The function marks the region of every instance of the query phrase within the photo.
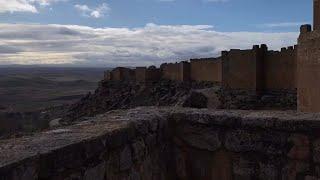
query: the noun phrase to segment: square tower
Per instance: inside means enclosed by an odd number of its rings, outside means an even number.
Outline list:
[[[314,0],[314,6],[313,4],[314,8],[313,12],[314,14],[314,18],[313,16],[314,20],[314,30],[320,30],[320,0]]]
[[[263,44],[261,47],[258,45],[254,45],[252,49],[245,50],[235,49],[231,49],[229,52],[225,51],[222,52],[222,84],[224,88],[234,90],[246,90],[254,92],[260,92],[263,88],[263,62],[264,56],[267,50],[267,46]]]
[[[297,77],[298,109],[299,111],[308,112],[320,112],[320,94],[319,96],[320,88],[319,80],[320,78],[320,48],[319,50],[320,44],[320,31],[317,30],[313,31],[311,29],[311,25],[302,25],[300,31],[301,31],[300,35],[298,39],[298,44],[297,67]]]

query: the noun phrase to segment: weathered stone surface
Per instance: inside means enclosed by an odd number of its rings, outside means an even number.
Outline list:
[[[289,161],[282,170],[281,175],[282,175],[282,179],[289,180],[303,179],[307,174],[310,170],[310,164],[304,162],[294,161]]]
[[[59,121],[63,120],[61,118],[57,118],[57,119],[52,120],[49,122],[49,126],[52,128],[57,127],[61,125],[61,122]]]
[[[245,110],[262,109],[267,109],[290,110],[297,110],[297,94],[295,90],[289,91],[278,91],[272,92],[265,91],[263,95],[257,94],[256,91],[244,90],[224,89],[219,92],[219,96],[221,100],[221,107],[225,109],[241,109]],[[295,70],[292,67],[291,70]],[[290,72],[293,73],[294,71]],[[293,59],[288,59],[291,60]]]
[[[226,134],[226,138],[225,145],[228,150],[236,152],[241,152],[258,151],[262,148],[260,148],[261,144],[260,143],[261,135],[257,133],[248,133],[247,131],[243,130],[233,130],[235,131],[227,132]]]
[[[128,146],[127,146],[121,151],[120,156],[120,170],[122,171],[130,169],[133,164],[132,160],[132,156],[130,147]]]
[[[147,156],[145,160],[140,167],[140,171],[142,172],[142,179],[152,179],[152,168],[151,170],[153,163],[152,165],[151,157],[149,156]]]
[[[139,140],[138,140],[132,144],[133,155],[133,159],[136,161],[140,161],[144,159],[143,158],[145,155],[146,148],[143,139]]]
[[[15,169],[13,173],[12,179],[34,179],[38,178],[38,176],[36,172],[36,168],[31,164],[29,164],[27,165],[21,166]],[[1,175],[0,178],[1,180]]]
[[[319,112],[320,108],[319,84],[318,80],[320,76],[318,58],[320,53],[319,48],[320,31],[318,29],[315,31],[307,31],[309,30],[306,26],[302,26],[300,35],[298,39],[298,62],[297,66],[298,96],[298,110],[305,112]]]
[[[260,162],[259,165],[259,179],[262,180],[277,180],[280,174],[280,170],[278,169],[277,164],[266,163],[264,162]]]
[[[129,180],[141,180],[141,178],[139,172],[137,172],[134,168],[130,174]]]
[[[173,106],[180,105],[181,101],[193,90],[198,89],[202,89],[217,86],[212,83],[208,82],[181,82],[166,80],[160,80],[155,82],[137,83],[134,81],[112,81],[104,80],[99,83],[99,87],[96,89],[95,93],[89,94],[85,97],[75,104],[71,106],[66,117],[64,118],[66,122],[78,121],[81,117],[93,116],[110,111],[116,109],[125,109],[134,108],[140,106]]]
[[[143,107],[125,111],[116,111],[101,115],[76,124],[12,140],[0,140],[0,179],[87,179],[100,179],[104,178],[113,180],[130,179],[152,180],[157,179],[164,180],[187,179],[200,179],[205,180],[220,179],[224,180],[235,179],[260,179],[264,180],[283,179],[295,179],[316,178],[320,177],[319,158],[319,148],[320,114],[309,114],[293,112],[255,111],[234,111],[181,108],[164,108]]]
[[[201,126],[187,124],[185,125],[179,126],[177,132],[177,136],[189,145],[195,148],[212,151],[214,151],[221,147],[221,143],[219,139],[219,131],[216,129],[209,128]]]
[[[203,94],[203,95],[207,97],[208,101],[207,104],[207,108],[210,109],[220,109],[222,106],[221,101],[221,97],[219,95],[220,90],[221,92],[221,87],[216,87],[208,88],[197,90],[196,91]]]
[[[188,177],[188,173],[186,172],[187,170],[187,162],[186,151],[185,153],[182,149],[178,148],[176,148],[174,149],[175,157],[174,155],[175,159],[175,163],[177,178],[182,179],[186,179]]]
[[[320,163],[320,138],[316,139],[313,143],[313,160],[318,163]]]
[[[193,91],[187,96],[187,97],[183,104],[183,107],[200,108],[207,108],[208,102],[208,98],[203,94],[199,92]]]
[[[119,173],[120,169],[120,156],[118,151],[112,151],[108,153],[108,157],[109,156],[107,159],[106,166],[107,177],[110,177],[111,178],[115,176],[115,174]]]
[[[223,149],[216,151],[213,155],[211,167],[212,176],[211,179],[228,180],[232,180],[233,173],[232,168],[232,153],[229,152]]]
[[[226,148],[231,151],[238,152],[247,152],[254,151],[261,152],[267,154],[281,154],[285,152],[286,140],[286,135],[279,133],[271,131],[269,132],[249,131],[245,130],[235,130],[231,131],[227,131],[226,135],[225,144]]]
[[[102,163],[98,165],[87,170],[86,171],[84,177],[85,180],[104,180],[105,178],[105,163]]]
[[[256,179],[254,178],[259,176],[257,176],[258,172],[258,168],[257,162],[254,161],[245,157],[240,156],[236,156],[233,160],[233,169],[234,179],[237,180],[245,180]]]
[[[155,134],[149,134],[145,139],[145,144],[147,147],[148,151],[152,150],[152,148],[156,146],[157,142],[157,135]]]
[[[319,178],[312,176],[307,176],[303,179],[306,180],[319,180],[320,178]]]
[[[305,161],[309,159],[310,157],[310,143],[308,137],[305,135],[298,134],[294,134],[289,137],[289,143],[290,141],[293,145],[288,154],[288,157],[292,158],[290,159],[301,160],[305,160]]]

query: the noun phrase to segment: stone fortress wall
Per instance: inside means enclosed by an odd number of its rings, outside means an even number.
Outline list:
[[[306,25],[301,27],[301,32],[300,36],[298,40],[299,41],[298,56],[298,71],[297,75],[298,79],[298,106],[301,111],[320,112],[320,86],[319,82],[320,78],[320,65],[319,61],[320,53],[319,46],[320,48],[320,32],[318,28],[311,32],[311,26]]]
[[[254,91],[262,89],[262,83],[259,81],[262,81],[262,72],[263,74],[261,63],[263,62],[263,58],[265,58],[261,55],[266,53],[262,53],[263,48],[266,48],[265,44],[260,47],[256,45],[252,47],[254,48],[248,50],[232,49],[230,51],[226,51],[222,52],[222,84],[224,88],[231,89],[239,89],[252,90]]]
[[[162,75],[162,79],[165,79],[179,81],[186,81],[190,80],[190,63],[185,61],[181,61],[183,62],[175,63],[165,63],[160,66],[161,71]]]
[[[269,51],[266,45],[261,45],[260,47],[255,45],[251,50],[243,50],[233,49],[228,52],[226,51],[222,52],[222,59],[223,69],[222,74],[223,78],[222,82],[224,87],[232,89],[238,89],[258,91],[284,91],[289,90],[294,91],[297,87],[296,82],[297,60],[297,46],[291,46],[287,48],[282,48],[281,51]]]
[[[127,81],[131,80],[135,80],[135,71],[129,68],[119,67],[118,67],[110,71],[106,71],[105,73],[105,77],[103,77],[107,80],[122,81],[128,80]]]
[[[134,69],[126,68],[117,68],[111,71],[106,72],[106,80],[119,81],[156,82],[154,81],[167,80],[183,82],[209,82],[221,86],[223,91],[218,95],[221,102],[221,108],[228,109],[259,109],[263,108],[280,109],[297,109],[296,81],[297,61],[297,46],[293,47],[283,48],[279,51],[268,50],[267,45],[263,44],[261,45],[254,45],[252,49],[241,50],[239,49],[232,49],[229,51],[223,51],[220,57],[214,58],[191,59],[190,61],[185,61],[174,63],[164,63],[158,69],[154,66],[148,67],[138,67]]]
[[[184,61],[177,63],[164,63],[159,68],[153,67],[137,67],[136,69],[124,68],[117,68],[106,73],[107,75],[106,80],[123,81],[152,82],[161,80],[161,79],[174,81],[185,82],[195,81],[198,82],[208,82],[222,86],[222,92],[218,95],[221,102],[221,108],[230,109],[259,109],[263,108],[280,109],[297,109],[296,81],[297,61],[297,46],[293,47],[283,48],[279,51],[268,50],[267,45],[263,44],[261,45],[254,45],[252,49],[241,50],[239,49],[232,49],[229,51],[223,51],[220,57],[214,58],[191,59],[190,61]]]
[[[297,78],[298,100],[298,108],[300,111],[311,112],[320,112],[320,86],[319,82],[320,76],[320,40],[320,0],[314,0],[314,24],[313,31],[311,25],[305,25],[301,26],[300,31],[300,35],[298,39],[298,43],[299,45],[297,54],[298,58]]]
[[[159,69],[154,66],[149,66],[151,67],[137,67],[135,70],[135,80],[139,82],[154,81],[159,80],[161,78],[161,74],[160,69]]]
[[[298,49],[298,66],[297,75],[298,97],[298,106],[299,110],[309,112],[320,112],[320,87],[319,83],[320,73],[320,67],[319,62],[320,52],[319,48],[320,44],[320,0],[314,0],[314,20],[313,31],[311,25],[305,25],[301,26],[300,31],[300,35],[298,39],[299,48]]]
[[[192,59],[189,61],[185,61],[174,63],[164,63],[158,69],[154,66],[148,67],[138,67],[135,69],[120,67],[106,73],[105,79],[117,81],[134,80],[139,82],[148,81],[156,81],[160,79],[164,79],[176,81],[201,81],[221,83],[226,87],[233,89],[256,90],[262,90],[266,89],[271,90],[294,90],[296,87],[296,48],[290,47],[281,49],[281,51],[268,51],[267,45],[255,46],[251,49],[247,50],[233,49],[229,51],[223,51],[221,57],[213,58]]]
[[[267,51],[267,53],[265,57],[266,58],[264,62],[264,80],[265,86],[263,87],[267,90],[295,90],[297,87],[296,73],[297,69],[297,46],[291,46],[287,48],[282,48],[281,51]]]
[[[222,68],[221,57],[217,58],[208,58],[196,59],[192,59],[190,60],[191,70],[190,79],[194,81],[200,81],[217,82],[221,82],[222,80]]]
[[[166,64],[162,64],[160,68],[161,69],[162,77],[163,79],[180,80],[181,80],[180,74],[184,73],[182,71],[181,73],[180,63],[164,63]]]

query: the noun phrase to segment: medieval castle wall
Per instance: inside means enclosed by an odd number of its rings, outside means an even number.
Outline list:
[[[180,75],[181,74],[180,63],[164,63],[166,64],[162,64],[160,67],[162,75],[163,80],[164,79],[177,80],[181,80]]]
[[[190,80],[190,63],[188,62],[183,61],[179,63],[166,63],[161,65],[160,67],[162,75],[162,79],[172,80],[181,81],[186,81]]]
[[[105,73],[105,80],[113,80],[117,81],[128,80],[135,80],[139,82],[154,81],[162,79],[177,81],[187,81],[212,82],[221,83],[225,89],[240,90],[245,90],[254,92],[273,91],[294,91],[297,87],[296,73],[297,69],[297,47],[282,48],[281,51],[268,51],[268,47],[264,44],[260,46],[256,45],[251,49],[244,50],[236,49],[232,49],[229,51],[223,51],[221,57],[213,58],[191,59],[190,62],[184,61],[177,63],[164,63],[158,69],[154,66],[148,67],[138,67],[134,70],[121,67]]]
[[[152,81],[156,81],[160,79],[161,78],[161,74],[160,69],[159,69],[154,66],[150,66],[152,67],[137,67],[135,70],[135,77],[136,81],[141,82]]]
[[[296,75],[297,61],[296,48],[291,47],[282,49],[281,51],[268,51],[267,45],[255,46],[251,49],[247,50],[240,50],[236,49],[222,52],[222,62],[223,66],[222,71],[222,85],[223,89],[221,99],[223,108],[228,109],[273,109],[296,109],[297,100],[296,93]]]
[[[230,52],[224,51],[222,54],[222,67],[223,87],[230,89],[235,89],[259,91],[270,91],[289,90],[294,91],[297,87],[296,83],[297,55],[297,47],[282,48],[281,51],[269,51],[266,45],[255,46],[250,50],[241,50],[235,49],[228,51]]]
[[[222,81],[222,64],[221,57],[217,58],[210,58],[196,59],[192,59],[190,60],[191,68],[191,80],[196,81],[218,82],[220,82]]]
[[[297,71],[297,78],[298,100],[298,110],[306,112],[320,112],[320,86],[319,82],[320,76],[320,63],[319,59],[320,55],[320,2],[319,0],[314,0],[314,23],[313,32],[311,25],[305,25],[301,26],[300,31],[300,35],[298,39],[298,43],[297,62],[298,66]]]
[[[118,67],[110,71],[106,71],[105,74],[105,78],[106,80],[121,81],[125,81],[134,80],[135,78],[135,73],[132,69],[123,67]]]
[[[281,51],[268,51],[265,57],[264,62],[264,89],[269,90],[295,90],[297,87],[296,77],[297,65],[297,46],[293,47],[292,46],[287,48],[282,48]]]
[[[111,80],[113,79],[112,74],[112,72],[108,70],[109,71],[105,71],[104,74],[104,80],[112,81]]]
[[[226,51],[222,52],[222,84],[224,88],[231,89],[243,89],[256,91],[262,89],[262,83],[259,81],[262,81],[262,76],[263,70],[262,68],[263,58],[261,55],[262,48],[256,45],[251,49],[247,50],[233,49],[228,52]]]
[[[300,36],[298,40],[299,45],[298,50],[298,71],[297,75],[298,79],[297,78],[298,84],[298,108],[300,111],[315,112],[320,112],[320,86],[319,82],[320,76],[320,61],[319,63],[320,51],[319,49],[320,45],[320,34],[319,30],[311,31],[311,25],[306,25],[301,27],[301,32]]]

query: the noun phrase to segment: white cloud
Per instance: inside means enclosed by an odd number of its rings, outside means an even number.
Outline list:
[[[25,0],[10,0],[9,2],[6,0],[0,0],[0,13],[9,12],[29,12],[36,13],[37,11],[36,7],[29,2]]]
[[[204,25],[193,26],[189,25],[163,26],[165,25],[148,24],[144,27],[134,28],[93,28],[84,26],[70,25],[37,25],[15,24],[0,24],[0,64],[54,64],[84,66],[120,66],[158,65],[164,62],[172,62],[182,60],[186,60],[190,58],[219,56],[221,50],[228,50],[232,48],[242,48],[240,49],[252,48],[252,45],[264,43],[268,44],[271,49],[279,49],[282,47],[295,44],[298,33],[293,32],[281,33],[239,32],[219,32],[214,30],[212,26]]]
[[[83,16],[96,18],[100,18],[104,16],[104,15],[110,11],[110,8],[108,4],[106,3],[104,3],[95,8],[90,8],[86,5],[81,5],[79,4],[75,5],[75,8],[82,13]]]
[[[11,13],[16,12],[24,12],[37,13],[38,11],[37,6],[47,6],[54,2],[63,1],[68,1],[66,0],[0,0],[0,13],[4,13],[9,12]]]
[[[61,1],[59,2],[64,1],[69,1],[67,0],[27,0],[28,2],[41,5],[42,6],[47,6],[51,4],[52,3],[57,2]]]

